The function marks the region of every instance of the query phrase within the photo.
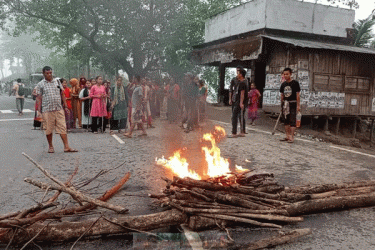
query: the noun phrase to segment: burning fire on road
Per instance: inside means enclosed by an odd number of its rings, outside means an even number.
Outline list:
[[[164,156],[161,158],[156,158],[156,164],[164,167],[172,171],[174,175],[183,178],[188,177],[192,179],[199,180],[211,178],[224,177],[230,177],[232,173],[230,169],[230,165],[229,160],[222,157],[221,154],[220,148],[218,148],[217,143],[221,141],[226,135],[225,129],[219,126],[215,126],[214,131],[210,133],[205,133],[202,138],[202,142],[206,145],[201,147],[202,152],[204,153],[205,161],[207,165],[207,169],[202,176],[197,173],[189,168],[189,164],[187,159],[181,156],[182,150],[177,150],[172,156],[167,159],[164,158]],[[236,166],[236,172],[242,172],[247,170],[239,166]]]

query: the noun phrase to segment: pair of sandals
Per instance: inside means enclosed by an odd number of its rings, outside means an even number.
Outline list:
[[[73,153],[78,152],[78,150],[70,148],[69,149],[65,150],[67,149],[64,149],[64,153]],[[48,151],[48,153],[54,153],[54,151],[55,153],[54,148],[49,148]]]

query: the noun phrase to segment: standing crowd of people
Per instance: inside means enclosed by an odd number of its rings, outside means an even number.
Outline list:
[[[47,87],[55,91],[54,96],[45,96],[42,101],[37,99],[35,106],[36,112],[34,122],[34,127],[42,126],[45,119],[45,111],[50,110],[48,97],[57,99],[57,89],[61,95],[61,103],[52,109],[54,112],[61,109],[65,122],[66,133],[74,129],[85,129],[95,134],[100,132],[104,133],[109,128],[110,134],[121,133],[125,136],[131,138],[135,129],[142,130],[140,136],[147,136],[146,128],[154,128],[153,120],[160,115],[163,104],[167,107],[167,118],[170,123],[181,121],[181,125],[187,133],[199,126],[199,122],[204,121],[206,108],[207,88],[202,80],[190,73],[185,74],[183,81],[178,83],[171,77],[165,78],[165,83],[160,85],[146,77],[134,76],[129,83],[125,84],[123,77],[118,76],[114,84],[100,76],[87,80],[83,77],[70,79],[58,78],[47,79],[47,73],[53,72],[50,67],[45,67],[43,73],[46,77],[34,88],[33,95],[41,97],[45,89],[42,83],[52,85]],[[49,152],[54,152],[52,145]]]

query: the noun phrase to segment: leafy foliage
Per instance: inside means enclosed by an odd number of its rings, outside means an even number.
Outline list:
[[[361,20],[356,21],[353,25],[355,38],[354,45],[354,46],[361,47],[369,47],[374,37],[372,33],[372,27],[374,26],[375,22],[375,21],[374,17],[370,16],[369,18]]]

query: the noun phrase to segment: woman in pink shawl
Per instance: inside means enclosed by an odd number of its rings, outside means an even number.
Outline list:
[[[92,132],[96,134],[98,133],[98,126],[102,128],[102,132],[106,132],[105,131],[107,124],[106,124],[108,120],[104,118],[107,116],[107,109],[106,100],[107,96],[106,89],[104,85],[102,85],[103,80],[101,76],[97,76],[96,79],[96,85],[91,86],[90,97],[92,100],[92,104],[90,116],[92,117]]]
[[[259,118],[258,113],[258,105],[259,99],[261,95],[259,91],[256,88],[256,87],[255,83],[251,83],[251,89],[248,94],[249,103],[248,110],[248,118],[250,121],[250,123],[251,125],[255,125],[255,120]]]

